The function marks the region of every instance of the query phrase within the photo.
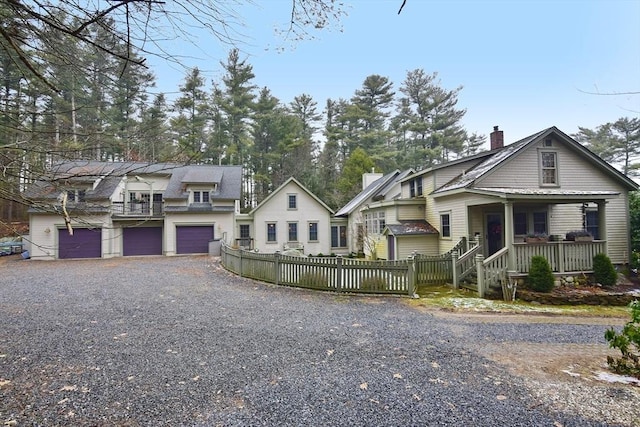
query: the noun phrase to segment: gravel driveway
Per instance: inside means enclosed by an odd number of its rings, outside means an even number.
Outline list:
[[[563,348],[574,348],[573,357],[584,348],[606,353],[603,333],[607,325],[584,322],[530,322],[517,317],[496,319],[425,311],[404,298],[351,296],[277,287],[235,277],[222,270],[214,257],[124,258],[109,260],[37,262],[8,257],[0,260],[0,422],[6,425],[243,426],[565,426],[633,425],[640,417],[638,387],[603,384],[540,366],[539,376],[530,370],[544,358],[563,357]],[[615,416],[606,405],[601,406],[601,395],[627,415]],[[528,353],[547,348],[533,360],[527,360]]]

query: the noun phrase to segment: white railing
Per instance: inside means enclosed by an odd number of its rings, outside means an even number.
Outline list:
[[[551,242],[529,243],[514,243],[515,265],[513,269],[519,273],[528,273],[529,271],[531,257],[536,256],[543,256],[548,260],[552,270],[555,273],[577,272],[592,271],[593,257],[599,253],[606,253],[606,241],[602,240],[588,242],[579,242],[567,241]]]

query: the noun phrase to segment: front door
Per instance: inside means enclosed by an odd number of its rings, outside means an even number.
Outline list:
[[[504,244],[503,235],[503,226],[502,215],[497,213],[490,213],[486,215],[486,225],[487,247],[488,252],[487,256],[491,255],[503,248]]]

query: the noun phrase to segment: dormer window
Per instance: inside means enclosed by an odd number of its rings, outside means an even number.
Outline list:
[[[209,191],[193,191],[193,203],[210,203],[210,197]]]
[[[546,186],[555,186],[559,184],[558,179],[558,174],[557,153],[549,151],[540,151],[540,177],[541,185]]]
[[[84,202],[85,198],[86,190],[74,189],[72,190],[67,190],[67,202],[77,203]]]
[[[420,178],[416,178],[409,181],[410,189],[410,197],[418,197],[423,195],[422,180],[421,176]]]

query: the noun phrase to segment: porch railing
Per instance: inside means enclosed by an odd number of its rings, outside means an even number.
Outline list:
[[[453,268],[453,286],[457,289],[461,281],[473,274],[476,269],[476,263],[475,256],[481,251],[482,247],[479,239],[470,239],[467,246],[466,244],[467,251],[458,256],[459,252],[457,250],[452,252]],[[464,246],[460,246],[461,249]]]
[[[531,257],[538,255],[544,256],[548,260],[552,270],[555,273],[577,272],[592,271],[593,258],[597,253],[606,253],[606,241],[602,240],[588,242],[579,242],[567,241],[532,243],[514,243],[515,270],[519,273],[529,273],[530,261]]]
[[[148,216],[157,217],[163,215],[163,202],[159,201],[157,202],[112,202],[111,209],[112,215],[121,216]]]

